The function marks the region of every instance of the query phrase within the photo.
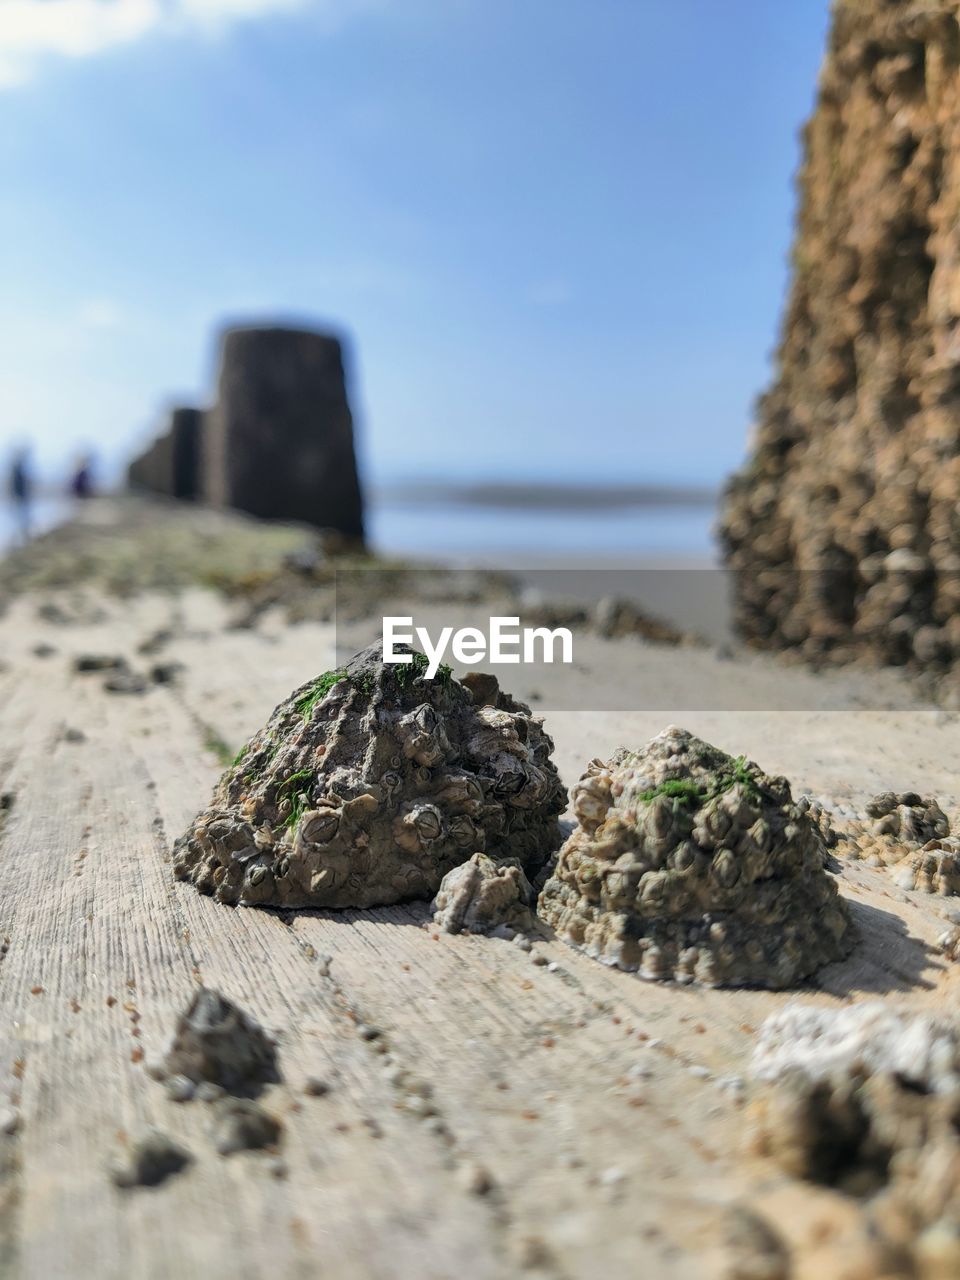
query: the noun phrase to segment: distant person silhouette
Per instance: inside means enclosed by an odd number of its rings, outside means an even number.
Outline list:
[[[94,496],[92,458],[88,455],[81,458],[73,474],[70,485],[70,491],[75,498],[83,500]]]
[[[14,509],[18,535],[21,541],[25,543],[29,540],[31,531],[31,509],[33,493],[33,484],[30,468],[29,449],[23,448],[16,451],[13,457],[10,469],[8,486],[10,499]]]

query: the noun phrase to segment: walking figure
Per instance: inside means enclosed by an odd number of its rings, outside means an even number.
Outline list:
[[[17,531],[20,541],[25,543],[29,540],[31,529],[31,508],[33,487],[29,463],[29,451],[25,447],[15,453],[11,464],[9,476],[9,494],[15,513]]]
[[[70,491],[75,498],[86,499],[93,495],[92,457],[87,455],[81,458],[71,478]]]

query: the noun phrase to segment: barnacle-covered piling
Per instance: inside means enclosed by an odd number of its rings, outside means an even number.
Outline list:
[[[805,808],[793,803],[787,780],[765,776],[756,765],[730,756],[681,729],[669,727],[638,752],[620,749],[609,762],[593,761],[573,792],[578,826],[560,851],[556,869],[541,893],[538,911],[560,936],[602,961],[650,978],[710,985],[787,987],[851,951],[854,935],[847,908],[825,866],[826,852],[817,827]]]
[[[557,818],[567,799],[550,756],[553,744],[529,708],[501,692],[493,680],[475,693],[442,669],[434,679],[425,679],[426,658],[413,652],[409,664],[383,664],[379,644],[359,653],[346,667],[326,674],[297,690],[274,711],[266,727],[253,737],[221,779],[211,802],[175,846],[175,873],[226,903],[296,907],[368,907],[435,895],[444,874],[480,851],[515,860],[533,875],[561,843]]]

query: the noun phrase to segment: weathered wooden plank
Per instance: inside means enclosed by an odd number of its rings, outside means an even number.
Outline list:
[[[315,626],[220,633],[226,610],[210,596],[189,593],[177,602],[150,597],[109,608],[108,624],[51,629],[60,653],[36,659],[22,602],[0,621],[0,650],[12,668],[0,678],[0,787],[17,793],[0,838],[0,934],[11,938],[0,968],[0,1105],[16,1104],[20,1129],[1,1138],[0,1264],[22,1276],[173,1276],[499,1277],[523,1270],[560,1277],[703,1276],[725,1204],[757,1195],[758,1174],[739,1157],[741,1115],[720,1080],[742,1074],[756,1025],[787,997],[764,992],[709,992],[641,983],[546,939],[534,945],[539,964],[512,942],[435,935],[423,903],[363,913],[271,912],[224,908],[170,877],[169,846],[208,795],[219,768],[211,739],[235,748],[291,688],[331,663],[332,633]],[[690,713],[691,728],[796,775],[799,783],[840,800],[915,780],[892,776],[911,760],[925,785],[955,804],[956,721],[905,708],[880,714],[848,707],[839,712]],[[219,987],[278,1033],[285,1081],[268,1092],[265,1103],[285,1124],[286,1179],[275,1179],[264,1157],[215,1155],[208,1106],[174,1104],[139,1062],[164,1048],[180,1008],[200,981]],[[886,874],[845,862],[842,878],[865,937],[852,959],[827,971],[808,998],[825,1003],[871,995],[931,1007],[955,1005],[958,977],[934,951],[942,904],[897,891]],[[72,675],[69,656],[87,648],[135,654],[138,643],[173,616],[183,633],[162,654],[187,663],[180,685],[125,698],[105,694],[98,678]],[[662,712],[550,714],[564,780],[571,784],[586,760],[663,728]],[[120,1193],[103,1173],[119,1137],[156,1123],[194,1153],[193,1166],[158,1189]],[[327,1097],[303,1095],[310,1075],[331,1081]],[[470,1188],[480,1169],[493,1184],[483,1196]],[[64,741],[66,725],[83,726],[85,742]],[[372,1041],[358,1034],[358,1022],[380,1029]],[[903,755],[890,749],[890,728],[903,739]]]
[[[451,1275],[469,1264],[480,1276],[498,1273],[494,1252],[488,1245],[490,1211],[458,1190],[445,1173],[449,1155],[416,1123],[394,1113],[378,1062],[359,1042],[351,1020],[335,1006],[334,993],[279,918],[224,910],[173,884],[154,804],[144,748],[163,741],[186,744],[168,791],[180,793],[185,772],[206,788],[212,780],[190,718],[164,693],[132,703],[97,698],[97,685],[73,682],[90,741],[74,753],[59,783],[57,811],[45,813],[35,789],[43,772],[31,766],[19,798],[12,872],[27,871],[27,896],[37,909],[13,917],[30,927],[31,946],[10,952],[7,996],[19,1012],[17,1038],[27,1059],[22,1100],[20,1262],[30,1275],[141,1273],[183,1275],[213,1266],[241,1274],[294,1273],[322,1253],[331,1275],[366,1275],[379,1257],[383,1274],[409,1274],[427,1242],[432,1256],[426,1274]],[[283,1035],[283,1060],[292,1082],[318,1072],[316,1042],[334,1047],[333,1064],[344,1080],[331,1099],[301,1102],[292,1088],[274,1090],[270,1103],[286,1115],[288,1180],[272,1180],[262,1159],[216,1157],[208,1142],[209,1116],[201,1105],[176,1107],[130,1058],[137,1049],[158,1050],[169,1035],[176,1013],[198,979],[223,988]],[[157,1122],[199,1154],[196,1167],[150,1195],[151,1214],[144,1220],[135,1195],[118,1195],[101,1173],[119,1127],[129,1131],[148,1121]],[[89,810],[97,830],[79,876],[53,848],[80,844]],[[392,1140],[376,1140],[364,1121],[380,1109],[378,1125]],[[83,955],[67,934],[82,912]],[[49,1231],[50,1222],[69,1224],[65,1235]],[[67,1012],[68,991],[81,1009]],[[150,761],[162,779],[164,760]],[[422,1176],[409,1177],[411,1161]]]

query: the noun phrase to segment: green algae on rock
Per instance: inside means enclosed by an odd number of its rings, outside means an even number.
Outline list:
[[[855,936],[846,906],[825,866],[826,852],[815,823],[793,800],[787,780],[765,776],[753,763],[731,757],[684,730],[670,726],[638,753],[620,749],[608,763],[593,761],[573,793],[577,824],[539,898],[539,914],[561,937],[601,961],[647,978],[719,986],[788,987],[852,950]]]
[[[444,875],[479,850],[517,860],[526,873],[535,874],[560,844],[558,819],[567,799],[551,757],[553,743],[529,708],[500,691],[493,680],[483,697],[442,669],[434,680],[424,679],[425,657],[414,652],[410,664],[383,664],[379,645],[372,645],[337,672],[328,673],[292,692],[222,776],[210,804],[176,843],[174,874],[228,904],[294,907],[362,908],[434,896]]]

